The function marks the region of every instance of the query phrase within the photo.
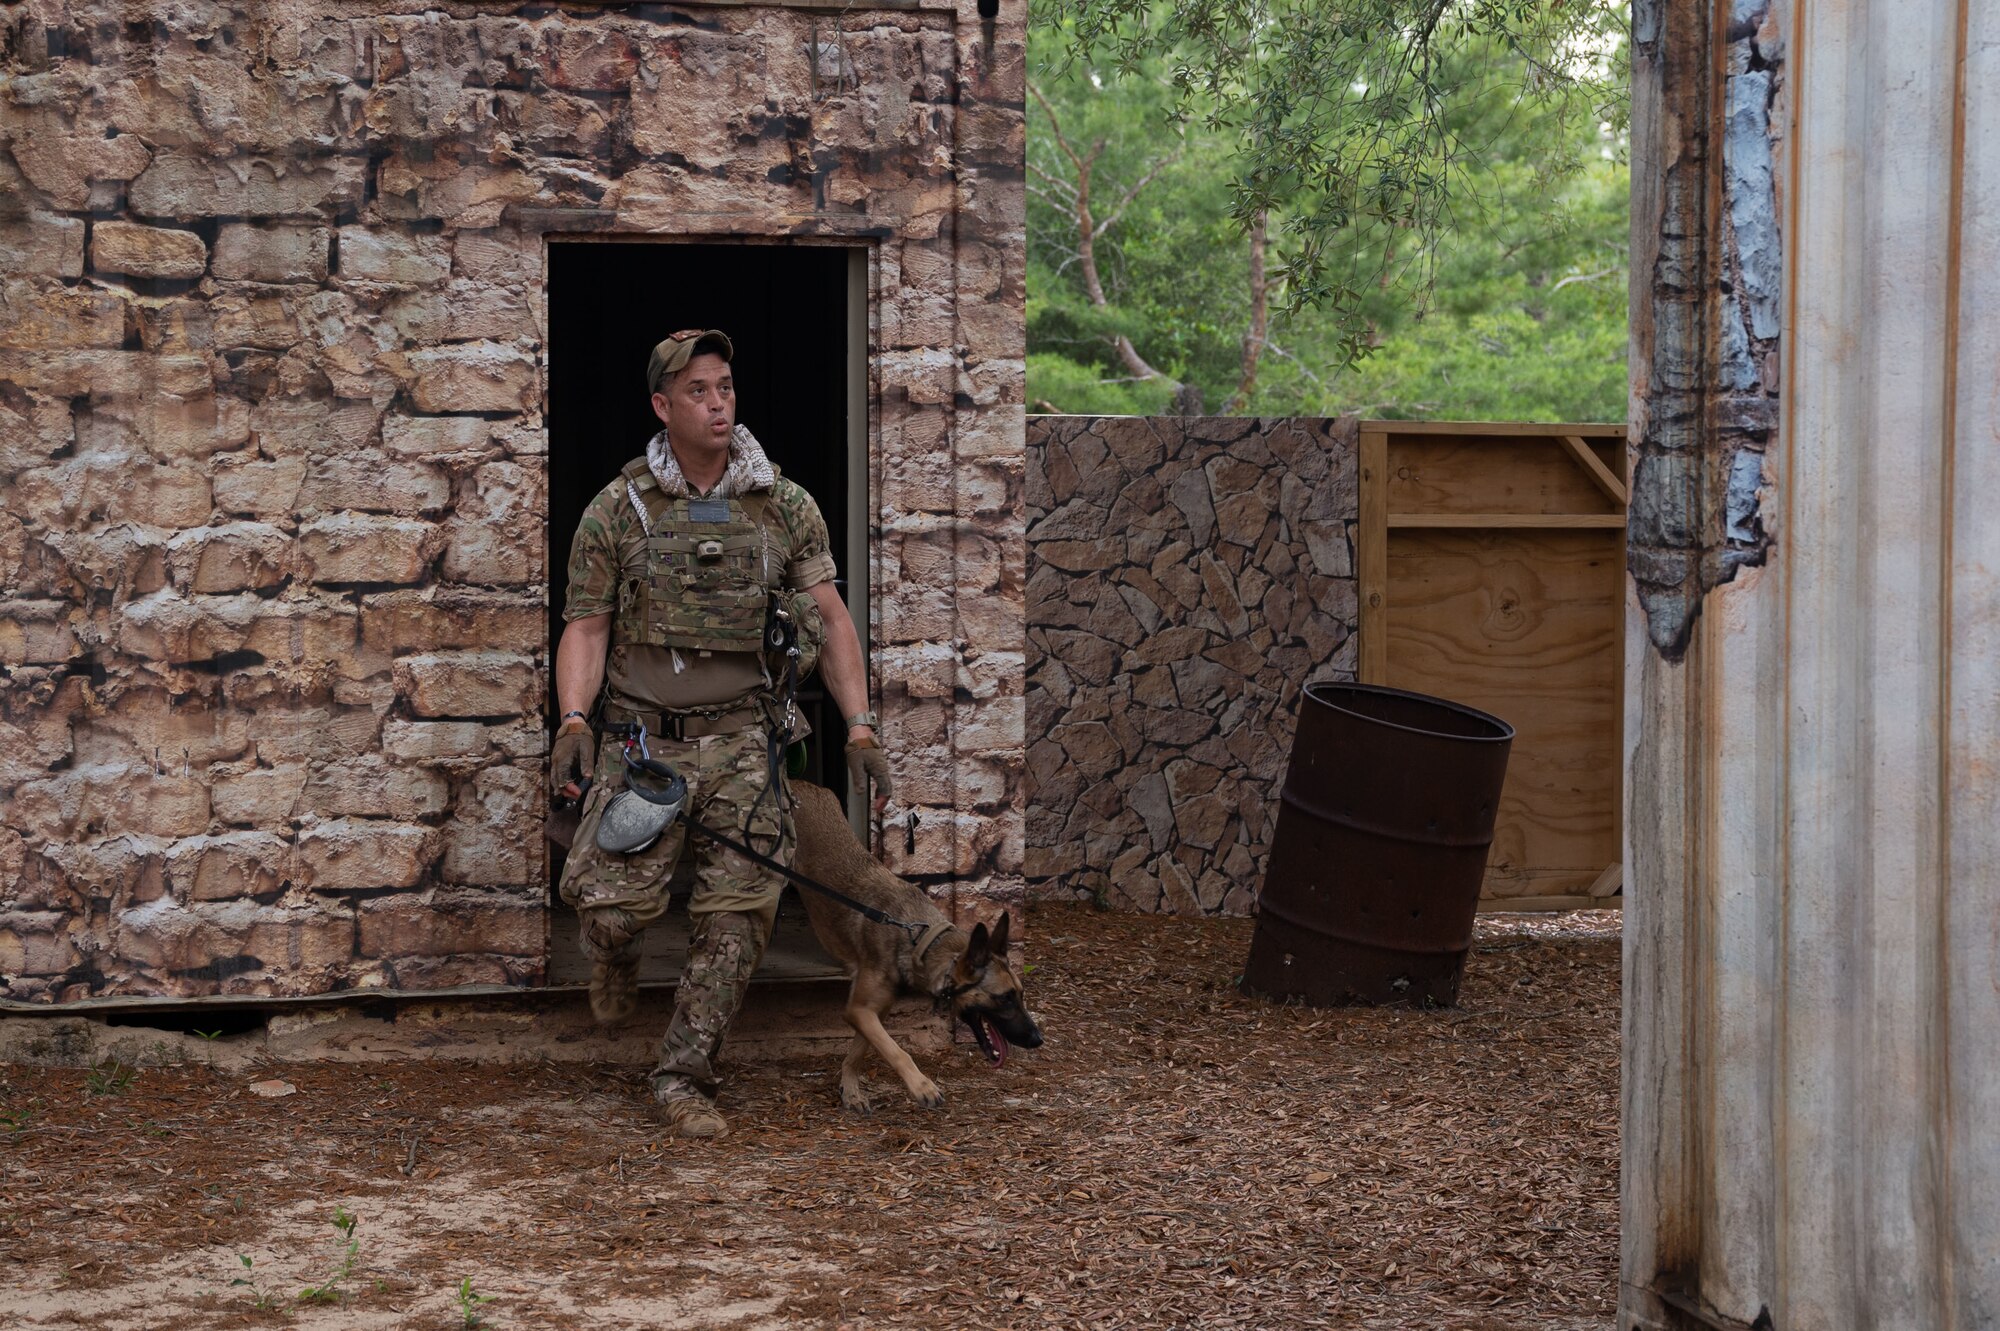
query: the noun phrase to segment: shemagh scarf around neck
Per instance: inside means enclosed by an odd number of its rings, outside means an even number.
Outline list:
[[[759,443],[747,428],[739,424],[735,426],[731,439],[727,469],[708,497],[723,499],[760,490],[771,489],[775,481],[775,472]],[[669,444],[667,432],[663,429],[650,439],[647,448],[648,467],[656,482],[667,495],[678,498],[690,497],[693,493]]]

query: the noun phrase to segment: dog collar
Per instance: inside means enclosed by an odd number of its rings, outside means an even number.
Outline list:
[[[953,927],[949,922],[930,924],[916,940],[913,955],[913,964],[919,963],[930,946]],[[934,1001],[940,1010],[953,999],[978,987],[978,980],[967,983],[943,988],[933,992]],[[944,978],[949,981],[951,972],[947,971]]]
[[[913,961],[919,963],[929,948],[936,940],[953,927],[949,922],[937,922],[927,926],[913,942]]]

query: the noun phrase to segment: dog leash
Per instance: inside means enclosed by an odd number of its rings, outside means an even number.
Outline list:
[[[717,843],[783,876],[795,884],[814,891],[875,922],[902,929],[909,935],[919,957],[937,937],[950,928],[949,924],[923,924],[899,919],[814,880],[683,813],[681,818],[690,828]]]

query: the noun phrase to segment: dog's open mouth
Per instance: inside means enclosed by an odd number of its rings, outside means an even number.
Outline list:
[[[1008,1041],[999,1030],[978,1013],[966,1012],[964,1016],[986,1058],[996,1068],[1004,1065],[1009,1049]]]

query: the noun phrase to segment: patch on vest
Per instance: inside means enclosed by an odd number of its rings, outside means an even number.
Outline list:
[[[730,506],[727,500],[707,499],[689,499],[688,504],[688,519],[692,522],[708,524],[721,524],[730,521]]]

